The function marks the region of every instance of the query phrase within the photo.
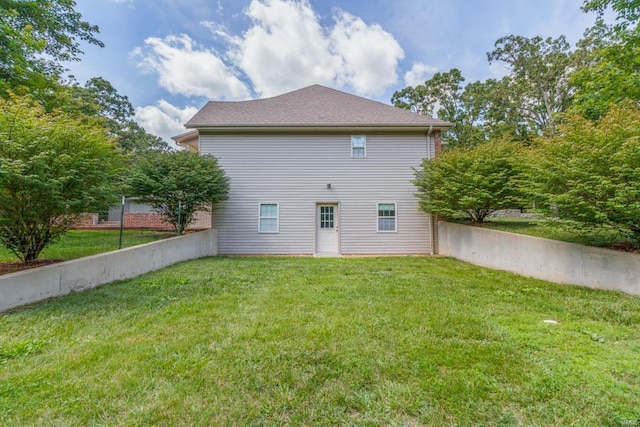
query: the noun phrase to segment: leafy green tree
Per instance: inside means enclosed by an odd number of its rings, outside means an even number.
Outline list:
[[[479,125],[485,105],[482,83],[478,82],[463,87],[464,78],[459,69],[453,69],[445,73],[437,73],[423,84],[414,87],[410,86],[393,94],[391,101],[395,106],[429,116],[434,116],[442,120],[450,122],[452,126],[443,136],[443,140],[450,146],[468,146],[477,144],[485,139],[483,128]]]
[[[520,85],[514,76],[507,76],[499,80],[476,81],[463,86],[464,78],[459,70],[453,69],[446,73],[437,73],[423,85],[411,86],[394,93],[391,101],[395,106],[438,118],[452,123],[452,128],[442,136],[449,147],[476,145],[489,139],[499,139],[506,136],[513,140],[529,143],[533,137],[541,132],[541,126],[523,114],[523,108],[527,103],[526,97],[521,91]]]
[[[219,166],[216,158],[212,156],[203,156],[187,151],[178,151],[174,152],[151,152],[140,158],[131,174],[129,182],[130,192],[133,196],[138,196],[145,202],[161,213],[168,222],[173,225],[178,234],[182,234],[188,225],[194,221],[196,212],[201,211],[211,211],[219,201],[226,200],[229,188],[228,178]]]
[[[583,12],[597,12],[599,16],[599,20],[602,20],[605,12],[610,7],[616,15],[616,20],[619,24],[616,24],[617,29],[623,29],[637,24],[640,20],[640,0],[584,0],[582,8]]]
[[[127,97],[118,93],[111,83],[99,77],[90,79],[83,87],[70,81],[63,81],[64,68],[61,63],[65,61],[78,61],[81,54],[80,41],[103,47],[103,43],[94,36],[99,32],[98,27],[82,20],[81,14],[75,10],[75,0],[48,0],[36,1],[14,0],[0,0],[0,97],[8,97],[9,92],[19,94],[30,94],[49,111],[60,109],[69,113],[98,118],[103,126],[115,137],[123,150],[138,153],[147,150],[166,150],[170,147],[162,139],[148,133],[132,119],[134,113],[133,108]]]
[[[496,41],[494,50],[486,55],[489,61],[503,61],[510,69],[507,88],[510,89],[504,94],[517,109],[517,114],[526,121],[533,133],[538,134],[551,134],[554,130],[554,115],[567,109],[571,96],[571,88],[569,82],[569,73],[573,66],[573,58],[570,46],[567,42],[565,36],[561,36],[556,39],[536,37],[530,38],[520,36],[511,35],[501,38]]]
[[[25,263],[36,261],[42,250],[74,225],[79,214],[106,209],[118,197],[118,172],[121,166],[122,158],[113,141],[102,128],[79,120],[63,113],[45,113],[44,109],[29,97],[12,97],[7,100],[0,99],[0,242]]]
[[[598,119],[608,111],[611,106],[625,99],[630,99],[640,103],[640,41],[640,0],[591,0],[584,3],[583,11],[597,11],[599,16],[594,26],[588,30],[580,44],[579,52],[584,63],[572,75],[572,82],[576,89],[573,105],[574,110],[591,119]],[[603,12],[610,6],[617,15],[615,25],[609,25],[604,22]]]
[[[134,110],[127,96],[119,94],[110,82],[99,77],[90,79],[82,89],[76,86],[76,91],[81,92],[88,103],[93,103],[96,109],[93,115],[101,117],[107,130],[117,139],[118,144],[125,152],[140,153],[150,150],[168,150],[169,146],[164,140],[148,133],[137,123],[133,120]]]
[[[523,199],[518,183],[519,175],[518,158],[522,146],[516,143],[492,140],[473,147],[461,147],[444,151],[434,158],[424,160],[420,169],[416,170],[414,183],[417,187],[422,211],[449,219],[465,216],[475,223],[481,223],[496,210],[522,207]]]
[[[136,155],[142,155],[148,151],[167,151],[171,149],[166,141],[159,137],[148,132],[131,118],[118,127],[113,133],[116,138],[119,146],[126,152],[134,153]]]
[[[609,44],[594,51],[590,52],[591,58],[589,66],[583,67],[576,71],[572,76],[572,82],[576,88],[576,92],[573,104],[573,108],[588,118],[597,119],[606,113],[612,105],[619,103],[625,99],[640,101],[640,51],[640,31],[637,29],[633,31],[626,31],[617,34],[615,42],[610,40]]]
[[[50,100],[47,106],[51,109],[59,108],[71,114],[81,115],[94,118],[116,139],[120,148],[127,153],[141,154],[149,150],[169,150],[168,144],[160,138],[147,132],[137,123],[133,120],[134,110],[132,105],[127,96],[119,94],[110,82],[100,77],[89,79],[84,86],[76,85],[61,87]]]
[[[574,113],[564,115],[558,134],[549,139],[539,139],[533,148],[526,172],[528,191],[538,198],[538,206],[546,209],[549,214],[583,226],[615,229],[628,235],[640,246],[640,108],[635,102],[627,101],[613,107],[605,116],[595,122]]]
[[[13,0],[0,0],[0,96],[7,96],[7,90],[22,94],[29,93],[40,99],[58,86],[59,78],[63,70],[59,62],[77,60],[81,53],[80,46],[81,41],[103,47],[102,42],[95,38],[95,34],[99,31],[98,27],[83,21],[80,13],[74,10],[75,2],[71,0],[47,0],[35,1]]]
[[[110,82],[100,77],[94,77],[87,81],[83,87],[76,85],[71,86],[72,89],[71,94],[74,98],[81,100],[76,106],[87,116],[100,116],[112,120],[117,123],[123,123],[130,119],[134,115],[134,110],[127,96],[119,94]]]
[[[534,131],[528,122],[520,113],[520,96],[514,92],[514,86],[512,83],[512,77],[507,76],[499,80],[490,79],[480,82],[482,89],[478,96],[478,102],[482,102],[486,105],[483,114],[482,124],[486,135],[488,139],[497,139],[506,138],[524,143],[530,143]]]

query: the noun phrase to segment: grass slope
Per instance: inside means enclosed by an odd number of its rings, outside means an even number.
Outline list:
[[[119,231],[115,230],[71,230],[44,250],[39,259],[58,260],[69,260],[111,251],[118,249],[119,239]],[[167,236],[171,236],[176,234],[164,232],[133,230],[125,230],[123,233],[123,247],[128,247],[142,244],[161,239]],[[0,246],[0,262],[14,262],[19,260],[10,251],[2,246]]]
[[[491,426],[638,425],[640,415],[640,297],[553,284],[480,268],[446,258],[391,257],[327,259],[299,258],[209,258],[183,263],[156,273],[0,315],[0,425],[486,425]]]
[[[492,218],[482,226],[497,230],[568,242],[581,244],[589,246],[604,247],[618,244],[625,245],[632,242],[629,238],[616,231],[603,229],[582,229],[584,230],[573,229],[548,221],[540,219],[498,218]]]

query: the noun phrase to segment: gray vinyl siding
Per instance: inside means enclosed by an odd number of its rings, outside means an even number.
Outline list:
[[[312,254],[316,252],[316,204],[324,202],[339,203],[340,227],[340,253],[345,254],[385,254],[432,253],[430,218],[419,210],[412,181],[414,174],[412,168],[419,166],[423,158],[433,156],[433,141],[424,134],[399,135],[377,134],[367,135],[366,158],[351,158],[351,134],[337,135],[201,135],[200,140],[200,153],[216,155],[230,180],[229,199],[218,206],[214,215],[213,226],[218,229],[220,254]],[[259,203],[279,203],[279,233],[258,233]],[[377,232],[377,206],[378,202],[396,202],[397,209],[396,232]]]

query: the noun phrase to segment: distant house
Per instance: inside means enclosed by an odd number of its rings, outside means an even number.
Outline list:
[[[91,213],[83,214],[76,223],[74,228],[79,229],[115,229],[120,228],[120,222],[121,216],[123,221],[122,225],[124,229],[174,230],[173,226],[165,220],[162,214],[149,205],[142,202],[138,197],[127,197],[125,201],[124,205],[119,204],[110,208],[106,214]],[[210,212],[200,211],[196,213],[194,221],[186,228],[189,230],[199,230],[211,228],[211,216]]]
[[[236,102],[209,102],[185,125],[190,131],[173,138],[178,144],[193,151],[216,156],[230,179],[229,199],[218,206],[213,217],[213,227],[217,228],[220,254],[306,254],[327,255],[350,254],[429,254],[435,252],[435,230],[432,218],[419,211],[413,183],[414,170],[423,159],[434,157],[440,133],[451,127],[448,123],[326,87],[315,85],[271,98]]]
[[[124,228],[139,229],[173,230],[173,226],[166,221],[162,215],[151,206],[143,202],[138,197],[129,197],[125,199],[124,206],[117,205],[108,210],[108,222],[120,225],[120,215],[122,214]],[[198,230],[211,228],[211,220],[209,212],[197,212],[194,221],[186,229]]]

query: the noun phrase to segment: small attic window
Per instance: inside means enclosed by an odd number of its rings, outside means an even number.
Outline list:
[[[351,157],[357,158],[361,158],[366,157],[366,136],[351,136]]]

